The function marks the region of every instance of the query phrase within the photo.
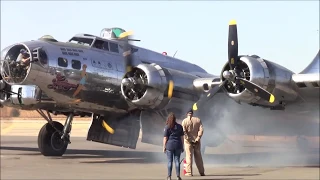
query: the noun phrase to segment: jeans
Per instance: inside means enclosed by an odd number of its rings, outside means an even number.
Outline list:
[[[175,163],[176,175],[179,176],[180,176],[180,156],[182,152],[182,150],[178,149],[174,150],[166,150],[166,151],[168,162],[167,169],[168,167],[168,177],[171,177],[172,171],[172,169],[173,159]]]

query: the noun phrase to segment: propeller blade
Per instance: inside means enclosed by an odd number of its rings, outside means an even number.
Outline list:
[[[245,89],[246,88],[257,96],[270,102],[271,103],[272,103],[276,100],[275,99],[274,95],[273,95],[264,89],[257,85],[245,79],[241,78],[236,78],[239,79],[240,83],[244,85]]]
[[[231,20],[229,23],[229,27],[228,42],[228,60],[231,71],[232,70],[234,69],[238,62],[238,45],[237,28],[236,22],[235,20]]]
[[[114,129],[109,126],[103,119],[102,121],[102,125],[105,129],[107,131],[111,134],[114,134]]]
[[[203,108],[202,106],[214,96],[224,85],[226,82],[226,80],[222,82],[218,85],[220,86],[216,86],[213,88],[203,96],[195,103],[194,102],[193,108],[192,106],[193,111],[197,111],[198,109]]]
[[[123,48],[123,53],[125,69],[125,73],[129,72],[131,71],[133,66],[133,62],[131,52],[131,44],[129,42],[130,36],[134,33],[131,31],[128,31],[124,32],[119,35],[119,39],[123,39],[124,43]]]
[[[172,80],[170,80],[168,86],[168,98],[171,99],[173,92],[174,84]]]
[[[129,36],[133,35],[133,31],[127,31],[122,33],[121,33],[118,38],[121,39],[128,37],[129,40]]]

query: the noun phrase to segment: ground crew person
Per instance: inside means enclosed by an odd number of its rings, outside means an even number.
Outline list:
[[[164,129],[163,148],[163,152],[165,152],[167,156],[168,160],[168,166],[167,164],[168,172],[167,180],[171,180],[172,168],[173,161],[174,161],[177,178],[179,180],[181,180],[180,173],[180,157],[181,153],[185,150],[183,150],[184,135],[182,126],[176,122],[176,118],[174,114],[175,113],[170,113],[167,119],[165,128]]]
[[[192,170],[193,156],[194,155],[196,165],[201,176],[205,176],[203,162],[201,152],[201,145],[200,140],[203,134],[203,127],[200,119],[196,117],[193,117],[193,111],[192,109],[187,112],[187,118],[186,118],[182,121],[182,125],[184,133],[184,141],[186,157],[186,164],[187,164],[186,168],[186,172],[185,176],[193,176]]]

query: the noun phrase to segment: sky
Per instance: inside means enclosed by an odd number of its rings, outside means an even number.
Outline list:
[[[1,1],[1,50],[11,44],[23,41],[34,40],[48,34],[60,41],[67,41],[74,35],[78,33],[85,33],[99,35],[102,28],[119,27],[127,30],[133,30],[136,39],[141,39],[135,45],[150,49],[161,53],[165,51],[171,56],[178,51],[175,57],[198,65],[210,73],[216,75],[220,74],[223,66],[227,61],[228,24],[230,20],[236,19],[238,26],[239,54],[246,55],[256,54],[263,58],[277,63],[297,73],[301,72],[312,60],[316,55],[319,49],[319,1],[200,1],[77,1]]]

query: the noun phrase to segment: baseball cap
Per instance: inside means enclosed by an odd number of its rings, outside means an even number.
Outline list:
[[[28,53],[25,49],[21,49],[20,52],[22,54],[28,54]]]

